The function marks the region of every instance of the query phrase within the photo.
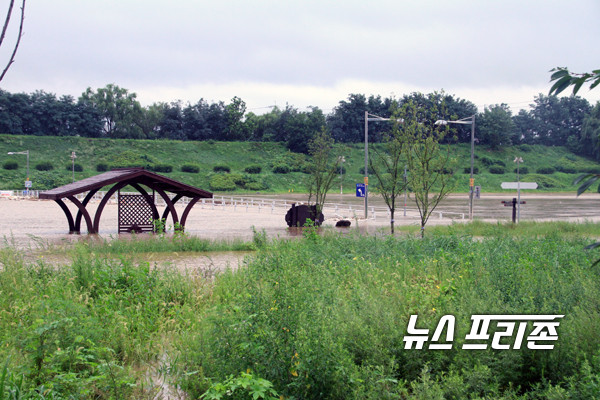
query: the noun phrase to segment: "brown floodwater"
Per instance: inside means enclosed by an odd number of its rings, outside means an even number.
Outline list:
[[[196,204],[190,213],[186,225],[186,232],[202,238],[232,240],[252,240],[253,230],[265,232],[271,238],[300,236],[301,232],[287,227],[284,218],[287,208],[281,207],[248,207],[214,207]],[[68,226],[64,213],[53,201],[35,200],[16,200],[0,199],[0,239],[19,248],[34,248],[46,243],[55,244],[84,240],[95,240],[95,236],[68,234]],[[521,206],[520,216],[522,220],[587,220],[596,221],[600,219],[600,194],[588,194],[578,197],[573,194],[537,194],[524,192],[520,198],[527,203]],[[362,199],[349,195],[330,194],[326,200],[353,206],[356,210],[348,211],[341,205],[340,210],[326,209],[324,227],[333,227],[338,219],[346,218],[352,221],[352,228],[336,228],[341,234],[356,231],[372,233],[387,228],[389,224],[389,217],[385,211],[382,199],[371,195],[369,206],[377,207],[376,219],[363,220],[364,211]],[[511,207],[504,207],[501,200],[511,200],[517,194],[485,195],[474,201],[474,218],[490,221],[509,221],[511,217]],[[443,201],[430,219],[430,224],[448,224],[468,217],[468,195],[452,195]],[[107,204],[101,217],[99,237],[104,238],[117,237],[117,204]],[[394,219],[397,225],[418,225],[418,214],[415,204],[410,201],[407,205],[407,216],[403,215],[402,198]],[[306,195],[288,194],[264,196],[269,199],[288,199],[292,201],[306,201]],[[96,204],[89,204],[88,208],[92,216],[95,211]],[[70,210],[75,211],[75,207],[69,204]],[[178,213],[182,212],[184,208],[178,207]],[[442,219],[438,212],[442,211]],[[85,233],[85,223],[82,227]]]

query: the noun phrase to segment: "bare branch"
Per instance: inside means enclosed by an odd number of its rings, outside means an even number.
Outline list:
[[[8,70],[13,63],[22,37],[23,35],[23,31],[25,7],[26,0],[22,0],[21,15],[18,35],[16,43],[10,58],[5,68],[0,76],[0,80],[1,82]],[[11,0],[10,8],[9,13],[5,22],[2,33],[2,37],[0,39],[0,47],[4,38],[8,25],[12,11],[14,0]]]
[[[11,0],[4,25],[2,31],[2,33],[0,37],[0,48],[3,42],[9,25],[13,7],[14,5],[14,0]]]

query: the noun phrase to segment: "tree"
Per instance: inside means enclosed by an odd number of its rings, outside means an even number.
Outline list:
[[[593,156],[596,160],[600,160],[600,101],[592,109],[592,110],[584,119],[582,127],[582,141],[586,144],[585,148],[590,149],[589,154]]]
[[[505,103],[501,105],[495,105],[485,108],[484,112],[479,114],[477,118],[478,122],[476,128],[478,132],[476,136],[480,139],[483,144],[487,144],[491,149],[496,150],[503,146],[509,146],[511,143],[511,138],[514,134],[516,128],[512,118],[511,111]]]
[[[245,141],[248,137],[243,121],[244,115],[246,111],[246,106],[245,102],[236,96],[230,101],[232,102],[225,107],[225,116],[227,127],[225,134],[224,140],[231,141]]]
[[[434,123],[447,113],[444,102],[438,105],[434,105],[428,109],[419,108],[413,101],[409,100],[401,105],[399,111],[393,114],[403,120],[402,129],[402,138],[407,167],[410,172],[408,182],[414,196],[420,216],[421,236],[423,236],[426,224],[430,216],[442,200],[450,194],[454,187],[454,176],[455,161],[450,156],[450,145],[442,145],[442,141],[450,131],[447,125],[438,125]],[[434,93],[427,96],[432,97],[437,95]]]
[[[390,133],[384,136],[381,152],[375,145],[372,148],[374,155],[369,161],[369,169],[377,181],[376,187],[376,191],[381,194],[390,212],[390,225],[391,233],[394,234],[394,218],[396,206],[396,199],[406,188],[407,184],[404,174],[404,170],[406,161],[404,156],[405,146],[404,138],[400,130],[400,124],[402,121],[398,119],[398,115],[399,111],[396,104],[396,112],[392,115],[393,123],[393,127]]]
[[[136,99],[137,95],[135,93],[131,93],[126,89],[113,84],[109,84],[104,88],[100,88],[95,91],[89,88],[83,93],[79,100],[83,103],[91,106],[99,111],[102,116],[104,125],[103,129],[106,136],[113,138],[140,138],[143,136],[142,131],[138,124],[142,117],[142,107]]]
[[[577,151],[577,145],[581,136],[581,129],[584,117],[589,113],[591,107],[588,101],[580,97],[572,96],[567,97],[547,96],[540,94],[534,99],[531,112],[536,143],[552,146],[561,146],[570,145],[571,150]]]
[[[23,30],[25,7],[26,1],[22,0],[19,28],[17,38],[10,57],[8,62],[6,66],[0,75],[0,82],[4,78],[10,67],[14,62],[17,51],[20,44],[21,39],[23,35]],[[9,4],[2,31],[0,35],[0,48],[2,48],[10,22],[14,7],[15,0],[11,0]]]
[[[513,121],[515,125],[515,131],[511,141],[514,144],[535,144],[537,136],[535,126],[535,122],[531,112],[526,110],[521,109],[517,115],[513,116]]]
[[[551,71],[557,71],[551,76],[551,81],[557,80],[551,89],[549,94],[558,94],[569,86],[573,86],[573,94],[576,94],[577,92],[585,82],[592,82],[590,90],[596,87],[600,82],[600,70],[595,70],[591,73],[581,74],[570,74],[566,68],[556,68]],[[583,174],[574,180],[574,184],[581,184],[578,188],[577,193],[577,197],[583,193],[591,186],[600,179],[600,174],[589,173],[587,174]],[[597,242],[585,247],[585,249],[592,249],[600,246],[600,242]],[[589,128],[593,130],[595,124],[591,121]],[[600,258],[594,262],[593,266],[600,263]],[[600,108],[600,104],[597,104],[595,108],[596,114],[598,111],[596,109]],[[598,187],[598,192],[600,192],[600,184]]]
[[[317,211],[317,215],[322,212],[323,207],[327,193],[331,187],[339,169],[341,162],[341,157],[334,155],[334,141],[325,128],[322,128],[309,143],[309,153],[311,157],[309,168],[309,176],[308,180],[309,196],[308,202],[311,203],[313,196]]]
[[[142,131],[143,137],[149,139],[158,139],[160,132],[160,124],[164,116],[163,114],[164,112],[165,104],[159,103],[155,103],[142,109],[142,115],[138,122],[138,125]]]
[[[363,116],[365,111],[384,117],[389,117],[390,113],[389,109],[391,104],[391,99],[382,100],[379,95],[378,97],[371,96],[367,99],[365,95],[361,94],[350,94],[347,101],[340,101],[339,104],[327,118],[327,125],[331,132],[332,137],[338,142],[349,143],[354,143],[363,141],[364,137],[364,123]],[[379,142],[386,127],[375,126],[369,132],[370,142]]]
[[[549,95],[557,95],[572,85],[573,89],[573,95],[577,94],[577,93],[584,83],[591,82],[590,86],[590,90],[593,89],[600,84],[600,69],[594,70],[592,72],[584,73],[572,73],[565,67],[558,67],[551,70],[553,73],[551,76],[550,82],[555,81],[549,92]]]

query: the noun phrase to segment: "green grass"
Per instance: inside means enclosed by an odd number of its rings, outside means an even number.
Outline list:
[[[202,285],[197,279],[165,269],[152,268],[148,263],[133,263],[130,258],[122,257],[118,259],[98,256],[81,244],[75,248],[71,261],[60,267],[48,265],[41,258],[35,262],[25,262],[21,254],[9,248],[0,250],[0,341],[0,362],[5,368],[0,380],[0,398],[47,399],[71,398],[86,399],[151,398],[152,385],[147,383],[145,376],[153,371],[151,367],[169,345],[169,337],[183,327],[193,317],[188,311],[201,295]],[[14,397],[14,392],[20,392],[20,397]]]
[[[125,239],[121,238],[117,239],[110,238],[99,241],[91,241],[88,245],[89,249],[99,254],[110,254],[114,255],[125,254],[155,253],[210,252],[235,251],[251,251],[256,250],[256,244],[252,242],[246,242],[239,239],[231,240],[218,240],[204,239],[184,234],[166,234],[164,235],[145,235],[135,236],[130,239]]]
[[[522,221],[517,224],[510,222],[503,222],[491,223],[476,220],[468,223],[454,223],[450,225],[432,225],[427,227],[427,235],[451,235],[481,237],[489,238],[496,237],[533,238],[551,236],[553,237],[558,236],[571,238],[581,236],[592,237],[596,238],[600,237],[600,224],[592,222],[573,223],[562,221],[541,222],[533,221]],[[421,231],[418,226],[399,225],[395,229],[399,232],[405,232],[417,234]]]
[[[491,398],[498,399],[595,398],[600,395],[600,347],[596,333],[600,326],[600,278],[588,253],[581,249],[590,241],[554,237],[545,240],[498,238],[475,241],[455,236],[433,235],[425,239],[336,236],[314,237],[308,234],[306,240],[274,243],[259,254],[245,269],[218,277],[207,307],[200,315],[195,326],[179,343],[182,385],[195,396],[245,371],[273,383],[275,391],[285,398],[320,399],[393,399],[402,398],[435,399]],[[564,314],[555,348],[551,351],[517,350],[497,350],[473,351],[461,350],[473,314]],[[405,350],[403,345],[408,319],[411,314],[419,314],[419,327],[428,327],[432,333],[441,315],[452,314],[456,319],[455,347],[449,351]]]
[[[35,189],[48,189],[71,182],[71,171],[66,169],[72,150],[77,153],[77,163],[83,167],[83,171],[75,173],[75,178],[80,179],[97,174],[96,166],[101,163],[112,165],[140,164],[149,165],[172,165],[173,171],[164,175],[210,191],[210,179],[216,175],[212,168],[217,165],[227,165],[236,178],[247,180],[246,189],[239,185],[235,190],[240,193],[271,192],[284,193],[289,191],[304,192],[306,175],[300,171],[307,160],[305,156],[289,152],[281,143],[229,142],[197,142],[97,139],[74,137],[48,137],[0,135],[0,166],[9,161],[17,161],[20,167],[15,170],[0,169],[0,189],[22,189],[26,171],[26,161],[23,155],[6,155],[10,151],[30,150],[30,175]],[[573,180],[580,172],[600,167],[597,163],[570,153],[566,148],[537,146],[515,146],[494,152],[482,146],[476,147],[476,166],[480,172],[475,177],[475,184],[481,186],[484,193],[501,192],[500,183],[506,181],[516,181],[514,158],[518,155],[524,158],[523,167],[528,167],[529,173],[522,176],[523,181],[537,181],[541,191],[574,191]],[[343,177],[345,192],[350,193],[354,191],[354,183],[364,181],[360,170],[364,165],[364,144],[340,145],[340,151],[345,157],[346,173]],[[457,191],[467,192],[469,175],[463,171],[470,166],[470,147],[466,144],[452,145],[452,154],[457,160]],[[538,168],[563,166],[573,173],[555,172],[549,175],[537,174]],[[505,173],[500,176],[489,173],[488,162],[505,163]],[[287,164],[295,171],[285,174],[273,173],[273,165]],[[42,161],[49,161],[55,168],[50,171],[36,171],[33,166]],[[200,173],[180,172],[183,164],[199,166]],[[254,165],[261,166],[261,174],[250,174],[244,172],[245,168]],[[250,180],[256,180],[252,186]]]
[[[121,399],[153,398],[152,387],[147,378],[162,358],[169,361],[161,370],[188,392],[190,398],[222,398],[229,390],[244,398],[361,399],[529,399],[598,398],[600,394],[600,344],[596,338],[600,325],[600,269],[591,265],[598,253],[582,250],[592,240],[580,237],[597,229],[589,224],[543,224],[526,228],[514,239],[508,226],[487,226],[475,222],[472,231],[496,230],[494,236],[472,239],[468,231],[428,231],[425,240],[408,235],[398,237],[319,234],[308,228],[300,240],[270,240],[257,231],[252,243],[205,242],[190,238],[165,235],[141,240],[116,240],[77,245],[66,250],[69,259],[61,265],[47,265],[42,258],[26,262],[23,253],[7,247],[0,249],[0,399],[20,390],[23,398],[42,398]],[[554,350],[460,350],[473,314],[564,314]],[[210,281],[169,268],[158,268],[138,259],[147,251],[161,252],[234,249],[238,246],[257,249],[244,268],[224,272]],[[433,330],[441,316],[451,314],[457,319],[453,350],[404,350],[408,317],[419,314],[418,326]]]

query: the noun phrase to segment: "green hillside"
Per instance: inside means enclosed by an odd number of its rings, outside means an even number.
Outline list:
[[[100,173],[97,169],[137,165],[147,167],[172,178],[207,190],[243,193],[305,191],[305,170],[308,159],[304,155],[290,152],[281,143],[241,142],[219,142],[211,141],[199,142],[97,139],[74,137],[26,136],[0,135],[0,189],[21,189],[26,175],[26,157],[22,155],[8,155],[7,152],[30,150],[30,175],[34,189],[47,189],[72,182],[71,152],[76,151],[76,162],[83,170],[75,172],[75,179],[80,179]],[[522,169],[522,181],[536,181],[542,191],[574,191],[573,180],[580,172],[600,171],[600,165],[585,158],[577,156],[562,147],[553,147],[521,145],[494,152],[482,146],[476,147],[476,167],[475,184],[482,186],[482,192],[500,192],[500,182],[516,180],[514,159],[517,155],[523,158]],[[364,165],[364,144],[340,145],[340,153],[345,157],[343,181],[344,192],[353,192],[355,183],[362,182],[362,169]],[[458,160],[458,191],[467,191],[468,186],[470,159],[470,148],[468,144],[452,145],[453,156]],[[42,163],[50,164],[53,169],[48,171],[37,171],[36,166]],[[260,166],[260,173],[247,173],[246,168]],[[230,170],[230,173],[213,171],[215,166]],[[339,191],[339,179],[334,185]],[[14,169],[6,169],[13,167],[15,162],[19,165]],[[190,172],[182,172],[185,165]],[[494,174],[489,171],[502,172]]]

